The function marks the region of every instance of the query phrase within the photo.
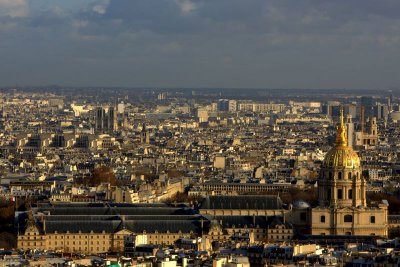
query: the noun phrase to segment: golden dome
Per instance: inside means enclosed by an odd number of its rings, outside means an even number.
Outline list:
[[[343,120],[343,110],[341,110],[340,120],[340,124],[337,129],[335,146],[329,150],[324,159],[323,167],[328,168],[332,167],[347,168],[360,168],[361,164],[360,165],[360,160],[357,154],[351,147],[347,146],[347,138],[346,131]]]
[[[360,160],[357,154],[351,147],[345,146],[335,146],[327,153],[324,159],[323,166],[323,167],[327,167],[352,168],[360,168],[361,164],[360,165]]]

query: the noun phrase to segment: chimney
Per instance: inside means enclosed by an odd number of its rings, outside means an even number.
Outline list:
[[[125,221],[125,215],[121,215],[121,221],[123,230],[124,229],[126,228]]]

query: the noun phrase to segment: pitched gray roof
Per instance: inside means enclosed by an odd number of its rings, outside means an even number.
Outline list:
[[[125,221],[125,228],[133,232],[140,233],[144,231],[148,233],[155,233],[156,231],[160,233],[164,233],[168,231],[171,233],[177,233],[180,231],[183,233],[188,233],[191,231],[194,233],[201,233],[201,222],[197,220],[168,220],[164,221],[146,220],[138,220],[134,221]]]
[[[101,220],[96,221],[88,220],[90,221],[78,220],[80,221],[75,220],[65,221],[51,221],[46,220],[45,223],[44,229],[46,233],[53,233],[56,231],[59,233],[65,233],[68,231],[71,233],[77,233],[80,231],[83,233],[89,233],[92,231],[96,233],[100,233],[104,231],[107,233],[112,233],[116,231],[121,223],[122,222],[118,220],[104,221],[99,221]]]
[[[187,215],[194,214],[193,210],[189,208],[162,207],[89,207],[79,206],[75,207],[69,206],[64,206],[60,207],[56,207],[38,208],[36,212],[41,212],[48,213],[51,215],[71,215],[69,216],[78,215],[86,215],[84,216],[93,215]]]

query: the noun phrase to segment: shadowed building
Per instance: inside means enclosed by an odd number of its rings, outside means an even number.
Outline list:
[[[280,216],[284,214],[283,204],[279,196],[269,195],[240,195],[238,196],[208,196],[204,198],[199,207],[199,212],[203,215],[226,216],[230,215],[231,216],[251,216],[255,215],[262,216],[272,216],[276,215]]]

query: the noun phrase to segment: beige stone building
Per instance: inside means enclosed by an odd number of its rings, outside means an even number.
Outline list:
[[[184,207],[172,207],[162,204],[125,204],[105,205],[101,203],[85,203],[67,204],[63,203],[50,206],[34,208],[26,226],[22,226],[18,235],[18,248],[25,250],[35,249],[68,252],[95,253],[118,252],[124,251],[124,239],[128,236],[135,236],[137,245],[143,244],[162,245],[171,245],[180,238],[196,238],[201,236],[203,232],[208,230],[209,224],[207,220],[201,221],[202,216],[195,215],[191,209]]]
[[[96,232],[92,230],[89,232],[82,231],[74,232],[67,231],[63,232],[54,231],[45,233],[36,225],[31,222],[24,234],[18,236],[18,248],[24,250],[34,249],[59,251],[66,252],[99,253],[106,253],[110,251],[123,251],[124,247],[124,237],[133,234],[131,231],[124,229],[119,230],[115,233],[105,232],[107,231]],[[147,243],[147,236],[142,234],[137,237],[143,240]]]
[[[362,175],[362,170],[359,157],[355,151],[347,145],[347,137],[342,114],[340,124],[337,130],[335,145],[326,155],[322,165],[318,182],[318,196],[319,206],[312,209],[311,216],[311,231],[313,235],[358,235],[362,236],[373,235],[385,237],[388,235],[388,205],[383,203],[367,206],[366,199],[366,182]]]

